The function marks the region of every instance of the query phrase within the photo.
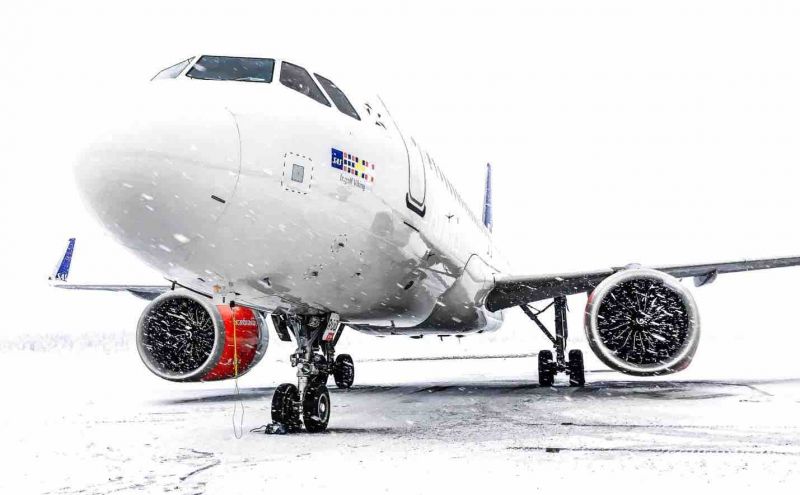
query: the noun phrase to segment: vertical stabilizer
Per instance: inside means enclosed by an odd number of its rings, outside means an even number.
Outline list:
[[[491,165],[487,163],[485,190],[483,210],[483,223],[490,232],[492,231],[493,222],[492,217],[492,188],[491,169]]]

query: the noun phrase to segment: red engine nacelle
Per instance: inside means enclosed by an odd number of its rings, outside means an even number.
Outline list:
[[[173,381],[210,381],[227,379],[235,377],[234,357],[238,358],[238,375],[244,374],[260,361],[267,349],[268,335],[266,324],[261,315],[249,308],[224,305],[214,305],[210,299],[188,291],[179,290],[166,293],[153,300],[145,309],[138,323],[137,336],[137,347],[142,361],[156,376]]]

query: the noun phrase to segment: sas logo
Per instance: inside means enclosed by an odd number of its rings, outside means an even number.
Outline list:
[[[332,152],[331,167],[342,171],[340,177],[340,181],[344,183],[356,186],[363,190],[368,190],[375,181],[375,164],[369,162],[351,154],[332,148]]]

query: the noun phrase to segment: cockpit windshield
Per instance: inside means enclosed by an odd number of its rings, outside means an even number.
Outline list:
[[[273,59],[235,57],[213,56],[204,55],[200,57],[191,69],[187,72],[186,76],[194,79],[244,81],[251,82],[263,82],[268,83],[272,82],[275,63]]]

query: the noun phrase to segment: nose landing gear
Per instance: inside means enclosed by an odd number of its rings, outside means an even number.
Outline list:
[[[331,410],[330,396],[326,383],[329,375],[333,374],[338,388],[348,388],[352,386],[354,377],[354,367],[352,358],[346,354],[339,355],[334,361],[334,348],[345,326],[339,323],[338,315],[332,314],[327,317],[290,315],[280,319],[283,323],[279,331],[293,334],[298,349],[289,357],[292,366],[297,368],[298,385],[287,383],[278,386],[273,394],[271,413],[273,424],[272,432],[297,432],[304,426],[307,431],[313,433],[324,431],[328,426]]]
[[[535,322],[540,329],[553,344],[556,356],[554,361],[553,354],[550,350],[541,350],[538,355],[538,364],[539,384],[544,387],[552,386],[557,373],[562,372],[566,373],[569,377],[570,386],[581,387],[585,385],[585,377],[583,356],[581,351],[577,349],[570,350],[567,356],[565,356],[568,335],[566,313],[566,296],[557,296],[551,303],[541,310],[536,310],[526,305],[519,306],[531,320]],[[542,324],[538,316],[551,307],[554,307],[556,336],[552,335],[548,329]]]

